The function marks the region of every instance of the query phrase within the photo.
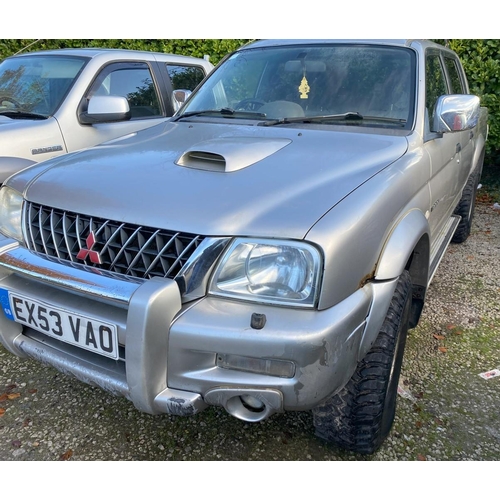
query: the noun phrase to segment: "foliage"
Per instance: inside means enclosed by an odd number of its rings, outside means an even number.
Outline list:
[[[477,201],[491,206],[495,203],[500,203],[500,178],[498,166],[493,164],[486,164],[484,168],[481,179],[481,189],[478,190]]]
[[[245,39],[86,39],[0,39],[0,60],[21,51],[43,50],[59,48],[100,47],[118,48],[164,52],[201,57],[209,54],[211,63],[216,64],[226,55],[251,40]],[[480,96],[483,105],[489,108],[490,137],[489,137],[486,163],[492,163],[500,161],[500,39],[450,39],[434,41],[447,45],[458,53],[464,65],[467,75],[471,92]]]
[[[26,51],[66,48],[99,47],[152,51],[185,55],[196,57],[210,56],[210,61],[216,65],[224,56],[251,40],[243,39],[140,39],[44,39],[39,40],[17,39],[0,39],[0,60],[26,48]]]
[[[480,96],[482,105],[489,109],[489,134],[486,163],[498,163],[500,159],[500,39],[451,39],[446,41],[448,46],[459,55],[466,73],[471,93]],[[435,40],[441,43],[445,40]]]

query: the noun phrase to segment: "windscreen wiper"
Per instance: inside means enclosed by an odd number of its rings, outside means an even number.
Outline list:
[[[326,115],[322,115],[303,117],[294,117],[277,119],[263,122],[258,125],[267,126],[271,126],[284,124],[297,123],[321,123],[326,121],[349,120],[363,120],[364,118],[360,113],[356,112],[349,112],[341,114]]]
[[[230,108],[225,107],[220,109],[212,109],[196,111],[188,112],[182,114],[174,117],[171,121],[178,121],[183,118],[186,118],[194,116],[200,116],[209,114],[213,114],[227,116],[233,116],[254,117],[265,118],[267,114],[257,112],[241,110],[237,110]]]
[[[10,118],[18,118],[22,119],[26,118],[41,119],[46,119],[49,117],[46,115],[19,110],[3,110],[5,111],[0,111],[0,115],[2,116],[6,116]]]
[[[321,115],[305,117],[296,117],[284,118],[262,122],[257,125],[264,126],[272,126],[284,124],[301,123],[323,123],[331,121],[343,121],[347,122],[351,121],[355,122],[360,121],[377,121],[391,123],[395,123],[402,126],[406,125],[406,120],[386,117],[366,116],[361,115],[359,112],[345,112],[347,113],[328,115]]]

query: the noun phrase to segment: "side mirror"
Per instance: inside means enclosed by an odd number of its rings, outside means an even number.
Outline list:
[[[444,133],[467,130],[475,127],[478,121],[480,112],[480,101],[479,97],[472,95],[466,95],[459,94],[455,95],[448,95],[440,96],[437,101],[435,111],[432,129],[433,132]]]
[[[177,89],[179,90],[174,90],[172,93],[172,101],[174,109],[174,112],[177,112],[180,108],[186,101],[191,94],[192,93],[190,90],[182,89]]]
[[[116,122],[130,120],[131,116],[130,108],[127,99],[121,96],[95,96],[90,98],[88,104],[87,111],[79,114],[79,121],[83,124],[90,124]]]

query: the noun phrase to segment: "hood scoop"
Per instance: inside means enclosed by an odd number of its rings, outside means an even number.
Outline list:
[[[179,159],[175,162],[179,166],[208,171],[219,172],[234,172],[243,169],[264,159],[280,150],[292,142],[290,139],[276,138],[278,139],[264,138],[242,137],[230,137],[226,138],[218,138],[193,145],[190,149],[183,153]]]

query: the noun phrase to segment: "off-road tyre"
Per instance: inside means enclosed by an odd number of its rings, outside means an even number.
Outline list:
[[[454,243],[461,243],[465,242],[470,234],[472,222],[474,214],[476,196],[477,188],[479,180],[477,171],[475,171],[469,178],[467,183],[463,191],[461,199],[454,212],[455,215],[459,215],[462,219],[456,229],[451,241]]]
[[[375,342],[370,350],[358,365],[354,374],[348,383],[341,391],[313,409],[313,420],[317,437],[344,449],[364,454],[372,454],[379,448],[391,430],[395,415],[398,383],[400,374],[407,334],[412,301],[411,282],[409,274],[406,270],[400,278],[383,324]]]

